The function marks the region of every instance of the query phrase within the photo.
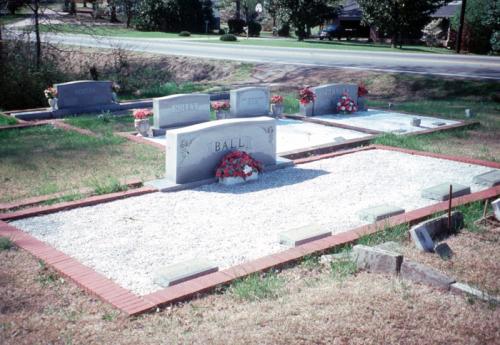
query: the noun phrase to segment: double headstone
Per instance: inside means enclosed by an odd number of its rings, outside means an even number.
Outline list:
[[[246,117],[265,116],[269,115],[270,103],[270,92],[268,87],[247,87],[230,91],[230,97],[231,117],[234,118]]]
[[[106,106],[114,105],[112,91],[112,81],[73,81],[73,82],[54,84],[58,94],[58,100],[57,104],[59,110],[73,110],[77,111],[83,109],[92,109],[106,108]]]
[[[329,114],[333,114],[337,113],[337,103],[345,92],[355,103],[358,99],[358,85],[354,84],[337,84],[330,84],[322,85],[312,88],[312,91],[316,94],[316,98],[314,102],[313,112],[313,116],[320,115]]]
[[[274,119],[266,117],[255,117],[243,119],[229,119],[209,122],[171,130],[166,133],[166,179],[174,183],[181,184],[209,179],[215,177],[215,171],[223,156],[234,150],[245,151],[264,165],[276,165],[276,123]]]
[[[170,128],[191,125],[200,123],[210,121],[210,96],[207,94],[180,94],[157,98],[153,98],[153,109],[154,115],[153,134],[156,135],[160,135],[164,134],[166,128]]]

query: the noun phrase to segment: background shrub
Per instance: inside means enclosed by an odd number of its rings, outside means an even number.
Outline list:
[[[249,35],[249,36],[254,37],[259,37],[262,29],[262,25],[259,23],[255,21],[250,21],[248,25]]]
[[[232,34],[240,34],[244,32],[244,28],[246,23],[243,19],[231,19],[229,20],[228,21],[229,33]]]
[[[231,34],[225,34],[220,37],[221,42],[222,41],[237,41],[237,37],[235,35]]]
[[[191,33],[188,31],[182,31],[178,34],[180,35],[178,36],[187,37],[191,36]]]
[[[286,23],[279,28],[278,32],[278,36],[283,37],[289,37],[290,35],[290,25]]]

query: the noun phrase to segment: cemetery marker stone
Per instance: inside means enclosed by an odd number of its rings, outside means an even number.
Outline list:
[[[153,102],[154,122],[153,127],[155,135],[164,134],[163,128],[185,126],[210,121],[210,96],[207,94],[179,94],[158,98],[154,98]]]
[[[247,87],[230,91],[230,105],[231,117],[235,118],[244,117],[265,116],[269,115],[270,103],[270,92],[268,87]]]
[[[112,81],[73,81],[73,82],[54,84],[58,94],[58,109],[62,110],[66,109],[94,107],[97,106],[102,106],[114,104],[112,93]]]
[[[320,115],[329,114],[333,114],[337,113],[337,103],[340,98],[345,91],[351,99],[357,103],[358,95],[358,85],[354,84],[327,84],[312,88],[313,92],[316,94],[316,98],[314,102],[313,116]]]

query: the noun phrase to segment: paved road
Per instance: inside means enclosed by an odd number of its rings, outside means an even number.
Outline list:
[[[440,55],[436,54],[354,51],[315,49],[245,46],[234,46],[223,44],[200,42],[193,39],[188,40],[172,39],[146,39],[102,37],[98,39],[85,35],[63,35],[45,34],[43,40],[74,45],[108,48],[113,47],[120,47],[131,50],[163,54],[264,63],[335,67],[339,68],[420,74],[500,80],[500,58],[488,56]]]

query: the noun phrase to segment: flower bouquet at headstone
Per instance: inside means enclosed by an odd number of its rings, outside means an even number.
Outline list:
[[[278,116],[282,115],[284,107],[283,102],[285,101],[284,100],[283,96],[277,95],[273,95],[275,96],[272,96],[270,101],[271,103],[271,109],[273,116],[277,117]]]
[[[305,116],[312,116],[313,114],[313,104],[316,98],[316,96],[314,92],[309,88],[311,87],[305,87],[299,91],[299,98],[301,114]]]
[[[57,110],[57,90],[53,87],[48,87],[48,88],[44,90],[44,94],[48,101],[48,103],[52,110]]]
[[[138,132],[139,137],[140,136],[147,137],[149,136],[149,132],[150,126],[149,119],[153,114],[152,110],[146,109],[137,109],[133,111],[134,120],[134,126]]]
[[[224,119],[229,118],[230,104],[228,101],[216,101],[211,103],[211,108],[216,114],[216,119]]]
[[[227,185],[231,185],[257,179],[259,174],[262,170],[262,164],[253,158],[247,153],[243,151],[234,151],[224,156],[216,170],[215,176],[217,177],[220,183]]]
[[[337,110],[339,113],[346,114],[350,114],[356,112],[358,108],[357,107],[356,102],[350,98],[348,94],[347,93],[343,93],[343,94],[337,103]]]
[[[364,83],[360,83],[358,86],[358,99],[357,106],[359,111],[367,111],[366,105],[365,102],[365,98],[368,94],[368,89],[367,89],[365,84]]]

